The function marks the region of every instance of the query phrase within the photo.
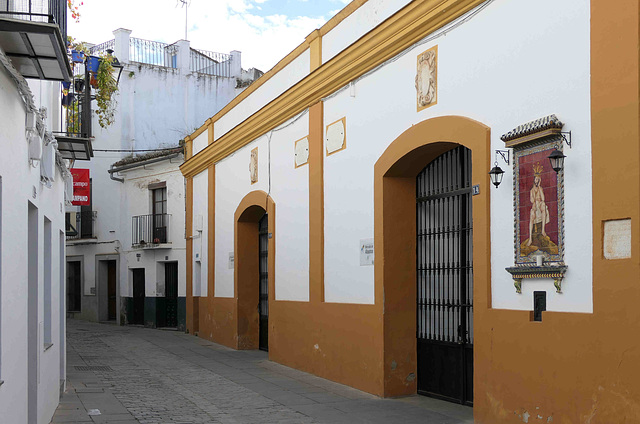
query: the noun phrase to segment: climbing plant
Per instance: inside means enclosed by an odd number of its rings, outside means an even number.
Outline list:
[[[106,54],[101,56],[100,63],[96,77],[97,85],[95,97],[97,104],[97,108],[96,113],[98,117],[99,124],[102,128],[106,128],[114,122],[115,116],[116,101],[113,94],[118,91],[118,86],[117,81],[114,76],[113,56]]]

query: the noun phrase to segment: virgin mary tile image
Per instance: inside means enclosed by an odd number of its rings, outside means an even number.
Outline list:
[[[519,252],[520,257],[535,256],[540,254],[559,255],[558,185],[557,175],[548,162],[549,149],[538,152],[518,157],[519,177]]]

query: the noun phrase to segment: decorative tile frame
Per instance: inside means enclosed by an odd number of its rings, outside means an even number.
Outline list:
[[[544,257],[544,262],[559,263],[564,262],[564,175],[563,171],[556,173],[551,167],[548,156],[554,149],[563,150],[561,135],[544,138],[522,148],[514,148],[513,154],[514,214],[514,261],[516,265],[536,264],[536,256],[540,255]],[[545,223],[544,228],[549,239],[546,246],[541,245],[545,242],[534,244],[537,240],[531,240],[527,236],[529,232],[527,225],[531,226],[531,210],[533,206],[530,198],[536,177],[540,179],[540,185],[544,194],[544,202],[548,215],[549,222]],[[527,242],[531,242],[531,246],[527,246]],[[538,166],[539,173],[534,169]],[[533,246],[539,246],[535,251]]]
[[[554,149],[563,150],[562,124],[554,114],[543,118],[521,125],[501,137],[507,147],[513,148],[513,200],[514,222],[514,266],[505,269],[512,275],[517,293],[521,293],[522,279],[533,278],[553,278],[557,293],[561,293],[561,283],[568,268],[564,262],[565,244],[564,221],[564,171],[555,172],[551,167],[548,157]]]

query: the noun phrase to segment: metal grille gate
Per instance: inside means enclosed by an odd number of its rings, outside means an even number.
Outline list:
[[[268,351],[268,309],[269,305],[268,300],[268,215],[266,214],[259,220],[259,308],[259,349]]]
[[[471,151],[462,145],[441,155],[425,167],[417,177],[416,183],[417,217],[417,326],[418,393],[469,405],[473,404],[473,305],[471,166]]]

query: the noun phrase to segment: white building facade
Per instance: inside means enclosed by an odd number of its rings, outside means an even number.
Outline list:
[[[35,17],[19,5],[0,5],[0,145],[3,151],[0,162],[0,421],[10,423],[49,424],[66,381],[65,311],[65,205],[70,199],[71,176],[63,149],[59,148],[53,133],[60,131],[60,81],[69,79],[70,71],[62,35],[66,33],[66,2],[36,2],[29,2],[46,16]],[[23,52],[33,45],[37,46],[25,63]],[[46,61],[52,56],[59,56],[59,61]]]
[[[81,228],[83,220],[90,220],[85,232],[68,239],[67,262],[73,276],[72,289],[78,300],[70,314],[80,319],[141,324],[153,327],[171,327],[184,328],[185,296],[184,182],[177,167],[184,161],[179,142],[208,117],[219,110],[236,95],[236,87],[242,75],[240,52],[222,54],[193,49],[188,41],[182,40],[170,45],[131,37],[131,30],[119,29],[114,32],[114,39],[91,48],[92,54],[98,55],[110,49],[123,67],[119,74],[119,89],[115,97],[117,102],[114,124],[105,129],[98,127],[97,117],[93,117],[93,142],[94,158],[89,165],[92,190],[92,206],[67,209]],[[171,286],[169,322],[165,322],[166,311],[164,286]]]
[[[577,1],[448,0],[444,1],[356,0],[316,31],[268,73],[187,139],[187,158],[181,169],[187,180],[187,328],[208,339],[238,349],[269,349],[269,359],[386,397],[419,393],[473,406],[476,422],[571,422],[616,422],[640,418],[640,386],[633,376],[639,349],[616,328],[638,328],[640,317],[630,297],[638,300],[638,113],[638,5],[613,6],[601,0]],[[494,189],[488,172],[501,166],[505,179]],[[563,168],[548,158],[565,155]]]

